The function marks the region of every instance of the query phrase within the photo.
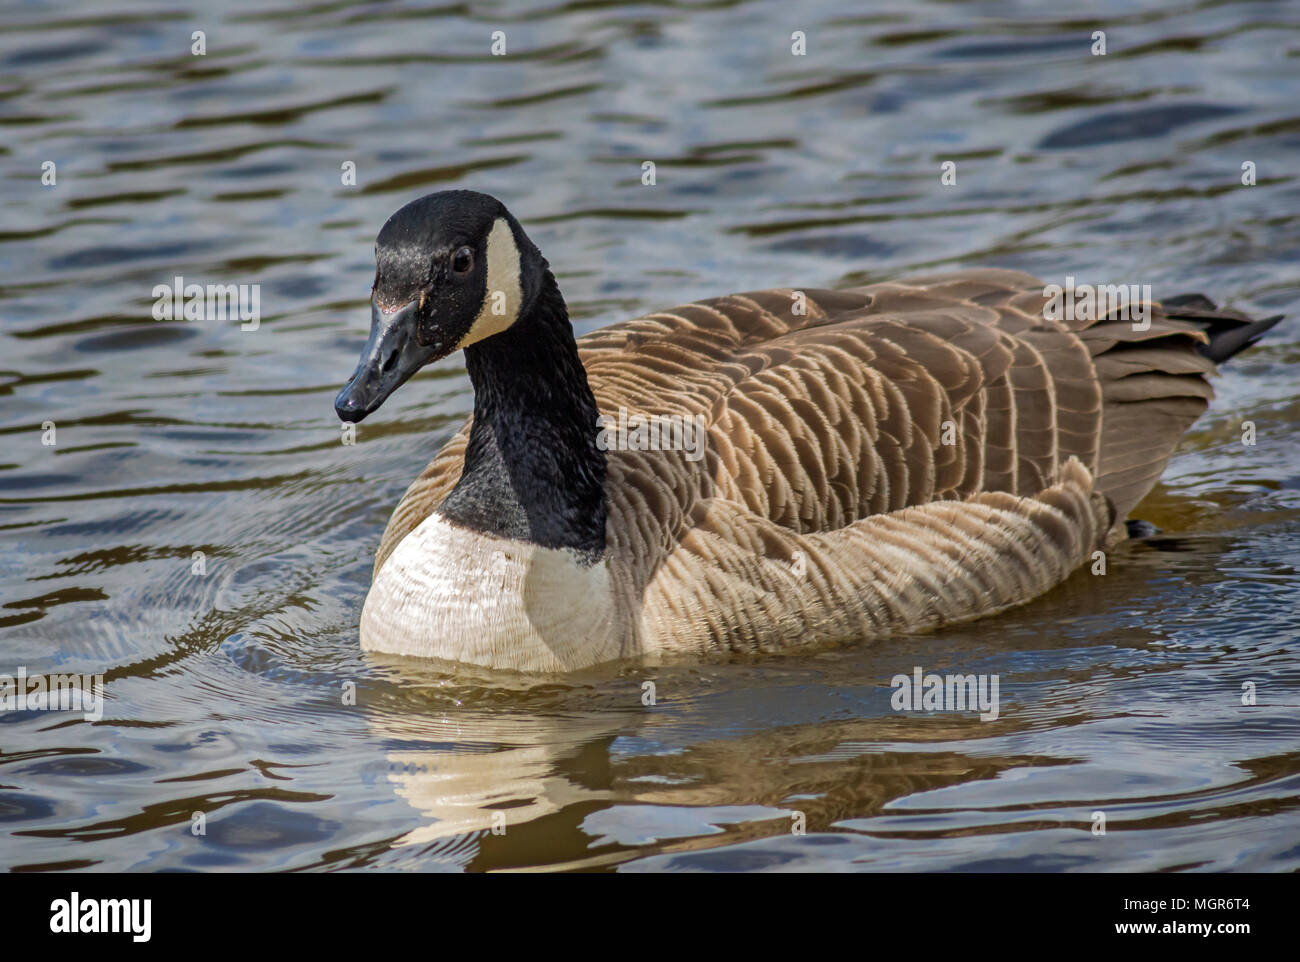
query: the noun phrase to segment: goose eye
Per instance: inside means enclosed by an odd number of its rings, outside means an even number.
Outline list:
[[[463,246],[456,251],[452,259],[452,270],[457,273],[464,274],[471,270],[473,266],[473,252],[471,248],[467,246]]]

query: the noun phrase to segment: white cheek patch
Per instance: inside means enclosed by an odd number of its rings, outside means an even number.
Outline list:
[[[497,218],[489,235],[486,253],[487,266],[485,296],[479,312],[472,326],[457,347],[463,348],[505,330],[517,320],[522,298],[520,271],[520,255],[511,229],[505,218]]]

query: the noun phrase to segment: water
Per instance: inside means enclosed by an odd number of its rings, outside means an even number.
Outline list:
[[[0,864],[12,870],[199,869],[1112,869],[1300,869],[1300,412],[1294,370],[1300,359],[1300,3],[1124,2],[1073,9],[1045,3],[790,4],[773,2],[431,6],[334,3],[164,11],[142,4],[10,4],[0,16],[1,327],[0,394],[0,671],[105,672],[104,718],[34,711],[0,714]],[[1222,376],[1217,403],[1190,434],[1140,514],[1164,533],[1114,552],[1104,578],[1083,571],[1043,599],[1001,617],[942,633],[777,657],[599,669],[571,678],[502,678],[362,656],[356,627],[374,550],[391,506],[472,405],[459,355],[418,376],[344,445],[331,404],[365,337],[374,234],[393,209],[423,193],[459,185],[504,198],[554,265],[580,331],[688,299],[776,284],[843,286],[925,269],[991,264],[1098,283],[1152,283],[1157,295],[1196,290],[1249,311],[1293,316]],[[915,668],[999,675],[1000,718],[892,711],[890,677]],[[153,288],[180,274],[190,283],[260,284],[262,323],[152,320]],[[507,56],[491,56],[492,31],[505,31]],[[805,31],[807,56],[791,56],[792,31]],[[191,55],[192,31],[205,31],[207,55]],[[940,185],[945,160],[956,161],[957,185]],[[1091,55],[1094,30],[1106,31],[1107,55]],[[641,185],[643,161],[657,164],[655,187]],[[1255,422],[1258,444],[1240,443],[1244,420]]]

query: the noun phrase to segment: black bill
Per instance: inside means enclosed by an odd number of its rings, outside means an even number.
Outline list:
[[[418,300],[414,300],[390,313],[385,312],[372,300],[372,318],[370,334],[354,374],[336,396],[335,411],[342,421],[358,422],[380,407],[385,400],[412,375],[424,365],[440,356],[437,345],[423,346],[417,341]]]

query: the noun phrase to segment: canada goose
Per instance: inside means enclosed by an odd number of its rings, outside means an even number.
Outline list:
[[[619,323],[575,340],[565,304],[547,262],[503,204],[484,193],[447,190],[398,209],[378,233],[370,335],[355,373],[334,402],[340,419],[360,422],[422,366],[463,348],[475,396],[473,417],[409,487],[384,532],[359,626],[367,650],[527,671],[562,671],[644,654],[771,650],[831,640],[876,638],[987,615],[1030,600],[1062,581],[1097,549],[1123,537],[1123,519],[1158,479],[1178,440],[1214,396],[1206,376],[1276,323],[1217,309],[1199,294],[1150,306],[1142,323],[1118,318],[1048,320],[1043,282],[1009,270],[971,270],[837,291],[780,289],[725,296]],[[703,457],[681,450],[642,450],[644,435],[610,447],[607,426],[620,412],[704,419]]]

